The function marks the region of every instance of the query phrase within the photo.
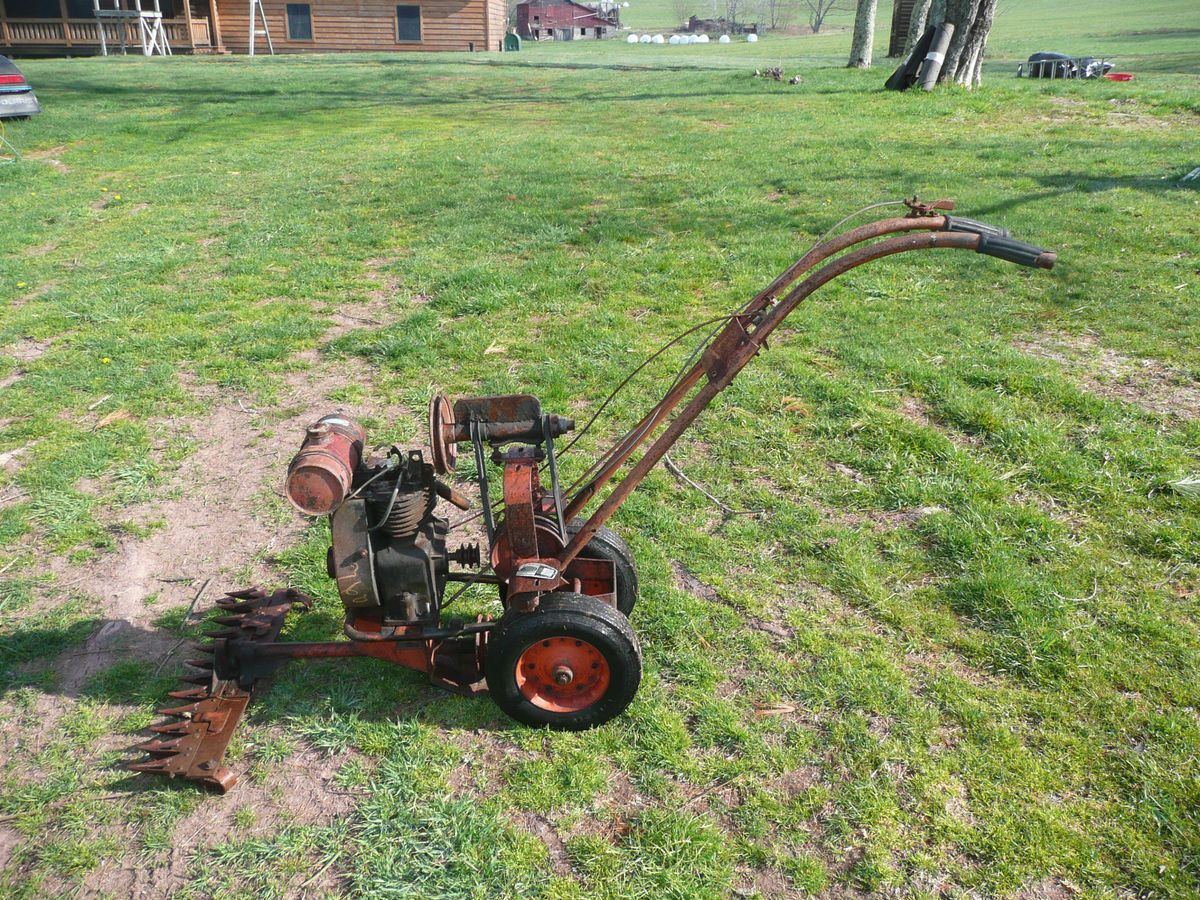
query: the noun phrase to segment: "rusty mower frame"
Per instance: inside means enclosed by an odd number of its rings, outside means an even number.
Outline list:
[[[820,241],[738,311],[701,325],[719,324],[662,398],[569,488],[560,486],[555,440],[574,430],[573,420],[543,413],[538,399],[528,395],[432,400],[429,415],[431,463],[417,450],[369,465],[364,459],[365,433],[351,421],[331,415],[313,426],[289,472],[288,497],[307,514],[332,514],[330,569],[346,608],[345,641],[278,642],[288,612],[311,601],[294,591],[241,591],[217,601],[222,611],[186,688],[171,695],[183,703],[160,711],[171,720],[154,728],[156,738],[139,746],[150,758],[129,766],[137,771],[189,778],[224,791],[237,779],[221,760],[256,681],[291,659],[369,656],[428,674],[433,683],[467,695],[489,691],[503,710],[521,722],[573,729],[598,725],[623,711],[635,694],[641,678],[641,650],[627,618],[636,598],[636,571],[630,551],[605,524],[694,421],[756,355],[783,321],[816,290],[846,272],[883,257],[926,250],[969,250],[1030,267],[1052,269],[1056,254],[1012,238],[1004,229],[949,214],[953,202],[910,199],[907,214],[871,222]],[[433,513],[438,497],[466,510],[470,502],[438,477],[454,472],[460,445],[472,449],[492,573],[450,571],[448,563],[478,564],[479,548],[468,545],[446,552],[447,524]],[[505,610],[500,620],[442,621],[442,596],[447,582],[496,584]],[[395,482],[381,521],[404,541],[383,548],[363,505],[366,490],[381,477]],[[489,459],[502,468],[502,502],[492,502],[487,469]],[[423,593],[411,583],[411,573],[428,564],[435,589]],[[608,493],[588,517],[582,515],[607,487]],[[643,452],[622,477],[617,476],[640,448]]]

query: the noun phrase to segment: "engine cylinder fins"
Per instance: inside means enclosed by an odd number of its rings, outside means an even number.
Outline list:
[[[338,415],[328,415],[309,426],[300,449],[289,465],[285,486],[285,493],[291,503],[302,513],[312,516],[326,515],[333,512],[343,501],[351,489],[354,473],[361,461],[366,439],[365,430],[354,420]]]
[[[448,398],[441,394],[435,394],[431,399],[429,409],[429,424],[431,457],[435,472],[440,475],[447,475],[454,471],[457,461],[457,445],[454,439],[454,431],[455,423],[453,409]]]
[[[407,539],[416,534],[421,524],[434,505],[433,492],[427,487],[421,487],[414,490],[406,490],[402,486],[385,520],[380,527],[395,539]]]

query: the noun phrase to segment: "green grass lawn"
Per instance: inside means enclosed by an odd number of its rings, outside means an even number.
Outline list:
[[[1180,179],[1199,164],[1200,82],[1190,3],[1176,1],[1074,27],[1071,50],[1141,55],[1134,83],[1039,83],[1005,77],[998,61],[977,93],[891,94],[879,90],[885,71],[843,71],[846,36],[665,49],[605,43],[529,47],[519,56],[416,55],[282,58],[49,60],[26,63],[47,112],[3,132],[26,156],[0,174],[0,893],[225,896],[342,892],[378,896],[692,897],[897,892],[904,895],[1193,896],[1200,890],[1199,500],[1174,484],[1200,472],[1200,192]],[[339,404],[364,412],[373,438],[419,443],[428,395],[534,391],[551,411],[583,416],[644,353],[685,327],[743,303],[848,210],[910,193],[957,198],[959,209],[1061,253],[1051,274],[966,255],[907,256],[855,272],[804,306],[676,450],[677,463],[733,506],[769,511],[730,519],[658,470],[615,519],[640,561],[643,597],[631,620],[642,638],[648,675],[627,715],[588,734],[554,734],[513,725],[488,702],[440,694],[413,673],[368,661],[294,664],[266,685],[230,754],[244,782],[222,799],[185,786],[128,777],[117,767],[178,672],[162,655],[196,627],[183,614],[206,577],[214,594],[263,574],[314,593],[318,607],[288,627],[300,639],[338,635],[341,607],[323,572],[324,525],[299,530],[276,494],[302,421]],[[660,392],[685,350],[633,384],[626,404],[561,464],[569,477]],[[134,624],[129,652],[80,670],[108,622]],[[1019,59],[1043,39],[997,30],[998,59]],[[805,80],[795,87],[749,77],[777,59]],[[482,591],[461,612],[499,609]],[[214,541],[208,569],[192,542]]]

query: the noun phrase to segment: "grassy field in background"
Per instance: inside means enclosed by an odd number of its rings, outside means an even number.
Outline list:
[[[1009,73],[1032,53],[1041,50],[1110,57],[1119,70],[1137,72],[1186,72],[1200,74],[1196,43],[1200,36],[1200,14],[1193,5],[1177,0],[1153,0],[1136,4],[1115,0],[1073,0],[1050,3],[1039,0],[1002,0],[988,44],[988,57],[994,64],[990,71]],[[849,49],[849,32],[853,23],[853,2],[831,13],[821,34],[805,36],[802,41],[788,43],[788,56],[826,56],[844,61]],[[668,33],[677,27],[674,0],[630,0],[629,8],[621,10],[621,24],[629,29]],[[885,66],[892,16],[891,0],[880,0],[876,22],[875,52],[877,63]],[[685,48],[646,48],[646,55],[667,59]],[[697,0],[689,13],[704,17],[712,15],[712,4]],[[800,12],[794,24],[807,25]],[[746,21],[755,21],[754,13],[747,13]],[[729,48],[710,48],[726,54]]]
[[[1069,50],[1136,56],[1134,83],[1040,83],[1003,77],[998,63],[977,93],[890,94],[879,90],[886,71],[843,71],[847,36],[768,38],[756,45],[651,48],[612,42],[530,46],[522,54],[28,61],[46,114],[2,132],[26,157],[0,173],[0,895],[175,893],[185,897],[347,892],[372,896],[694,897],[816,895],[1193,896],[1200,891],[1200,501],[1177,483],[1200,472],[1200,192],[1182,177],[1199,164],[1200,88],[1191,3],[1149,3],[1089,25],[1073,2]],[[292,665],[261,691],[230,755],[244,782],[223,799],[180,785],[129,778],[119,768],[183,660],[163,653],[199,628],[184,613],[206,576],[213,595],[261,572],[314,594],[318,608],[288,624],[297,639],[337,636],[341,607],[324,572],[324,524],[298,528],[276,493],[303,418],[339,405],[366,411],[372,439],[419,445],[428,395],[533,391],[550,411],[584,416],[642,355],[684,328],[743,303],[847,211],[911,193],[957,198],[959,209],[1061,253],[1052,274],[965,255],[907,256],[858,271],[814,297],[677,448],[676,462],[733,506],[769,512],[729,519],[660,469],[616,517],[640,563],[643,597],[634,615],[648,674],[628,715],[588,734],[556,734],[514,726],[487,701],[440,694],[415,674],[366,660]],[[125,608],[139,628],[131,651],[78,678],[71,673],[117,614],[95,590],[97,571],[179,535],[179,555],[203,528],[222,536],[224,562],[179,585],[152,567],[110,577],[150,585]],[[633,384],[625,402],[562,464],[568,478],[653,401],[686,349]],[[1028,2],[1014,3],[992,46],[1012,60],[1042,46]],[[749,77],[777,60],[805,79],[796,87]],[[463,600],[459,615],[499,609],[482,591]],[[230,476],[198,498],[204,464]],[[194,530],[172,521],[191,502]]]

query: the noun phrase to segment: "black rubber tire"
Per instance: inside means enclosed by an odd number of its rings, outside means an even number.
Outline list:
[[[638,573],[632,552],[621,536],[608,527],[602,527],[585,547],[581,555],[587,557],[605,559],[613,562],[615,570],[617,609],[627,617],[631,615],[639,597],[639,586]],[[568,539],[572,538],[582,527],[584,520],[576,519],[567,524]]]
[[[530,613],[508,612],[489,636],[485,669],[487,683],[493,699],[503,712],[522,724],[572,731],[585,730],[605,723],[623,712],[636,695],[642,675],[642,656],[639,642],[626,617],[611,606],[593,597],[570,592],[552,592],[542,596],[538,608]],[[588,642],[601,653],[609,667],[609,684],[602,696],[590,705],[578,711],[558,712],[537,706],[522,694],[516,679],[516,667],[524,652],[537,642],[558,637],[574,638]]]

